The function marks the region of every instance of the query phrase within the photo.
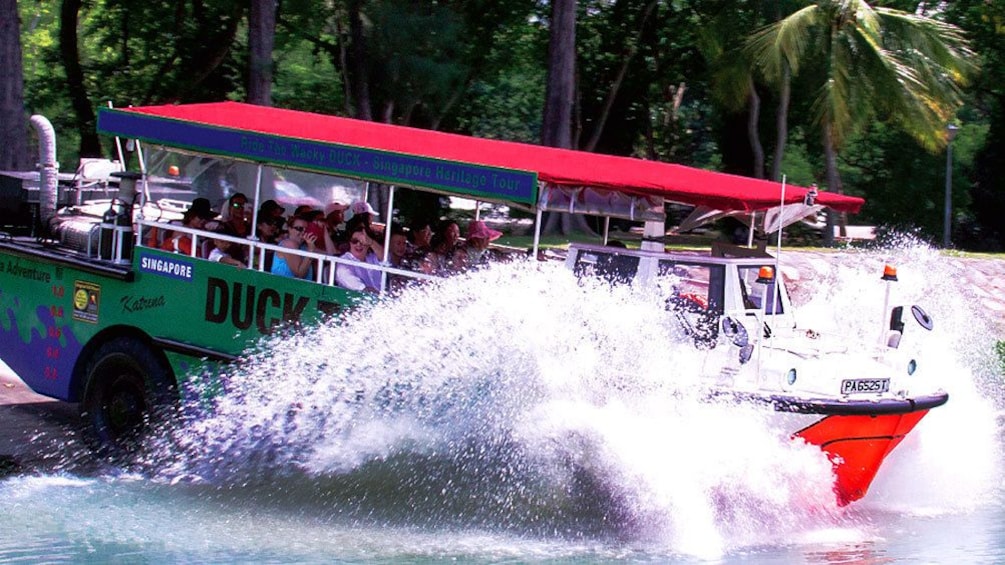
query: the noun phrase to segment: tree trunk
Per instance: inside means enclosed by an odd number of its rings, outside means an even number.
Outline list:
[[[778,181],[781,179],[781,173],[784,160],[784,155],[787,143],[787,123],[791,94],[791,72],[787,62],[783,62],[783,71],[781,79],[780,91],[776,122],[776,131],[777,135],[772,167],[771,180]]]
[[[825,123],[823,127],[823,143],[825,155],[825,160],[827,184],[828,190],[839,194],[843,194],[843,189],[837,165],[837,151],[831,135],[831,125]],[[824,246],[831,247],[834,243],[834,227],[838,222],[838,213],[828,207],[827,212],[827,224],[824,235]],[[841,235],[845,236],[846,231],[845,226],[843,221],[841,221]]]
[[[545,104],[542,123],[542,145],[564,148],[571,148],[571,133],[574,90],[576,47],[575,49],[576,0],[554,0],[552,4],[551,25],[548,55],[548,67]]]
[[[175,102],[186,98],[189,92],[206,80],[225,60],[235,42],[239,26],[243,18],[244,3],[235,3],[233,17],[229,18],[227,28],[218,36],[214,36],[213,41],[203,47],[206,47],[194,57],[194,63],[190,68],[186,68],[184,74],[185,80],[177,84],[173,95],[162,102]]]
[[[575,64],[576,52],[575,39],[576,17],[576,0],[554,0],[552,4],[552,14],[548,58],[548,71],[542,129],[542,145],[564,148],[572,148],[572,119],[575,90]],[[592,233],[583,216],[550,212],[544,222],[542,233],[554,234],[556,233],[567,234],[577,231]]]
[[[0,170],[28,170],[32,163],[28,155],[28,125],[25,113],[23,93],[23,65],[20,41],[20,21],[16,0],[0,0]]]
[[[355,117],[372,122],[373,116],[368,85],[368,76],[366,62],[366,46],[365,35],[361,16],[362,0],[350,0],[348,7],[350,28],[350,68],[351,86],[355,108]]]
[[[638,51],[641,38],[648,20],[657,5],[658,1],[654,0],[647,5],[637,31],[637,36],[624,57],[617,74],[609,90],[596,125],[588,143],[581,148],[586,151],[593,152],[599,142],[615,99],[626,76],[629,65]]]
[[[82,69],[80,64],[77,34],[77,20],[82,0],[63,0],[60,15],[60,51],[67,79],[67,89],[75,115],[80,140],[79,153],[80,157],[102,157],[101,145],[96,130],[96,117],[87,93]]]
[[[349,48],[346,41],[342,39],[344,37],[342,20],[337,18],[336,27],[336,33],[338,49],[338,53],[337,57],[333,57],[333,61],[338,60],[337,71],[342,80],[344,100],[344,109],[347,115],[355,115],[353,111],[354,106],[353,97],[353,81],[349,70],[350,64]],[[314,45],[319,45],[316,40]]]
[[[249,74],[247,99],[249,103],[267,106],[272,105],[271,92],[273,73],[273,51],[276,22],[276,0],[252,0],[249,13],[249,28],[248,32],[249,52]]]
[[[431,120],[430,129],[435,130],[439,129],[441,121],[445,117],[467,89],[468,85],[466,80],[462,85],[454,90],[451,95],[435,117]]]
[[[752,75],[749,77],[748,112],[747,133],[753,155],[753,173],[756,179],[764,179],[764,150],[760,140],[758,128],[759,122],[761,102],[760,97],[757,92]]]

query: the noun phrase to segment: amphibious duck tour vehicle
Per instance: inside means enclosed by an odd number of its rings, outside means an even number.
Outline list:
[[[924,368],[902,337],[933,327],[922,308],[887,305],[882,340],[857,344],[799,325],[775,256],[730,247],[703,254],[665,252],[666,203],[693,205],[703,214],[743,213],[780,226],[826,207],[853,213],[863,204],[861,199],[664,163],[477,138],[246,104],[228,102],[99,110],[98,130],[136,148],[138,171],[118,171],[99,182],[101,190],[59,180],[51,127],[40,115],[33,118],[42,146],[36,189],[22,173],[23,187],[13,189],[25,201],[6,217],[0,245],[0,356],[35,392],[80,405],[97,441],[115,447],[129,444],[161,407],[176,402],[187,378],[202,366],[234,361],[261,337],[291,323],[309,324],[366,300],[366,295],[336,286],[334,272],[347,258],[292,249],[314,263],[310,281],[277,276],[265,269],[267,255],[288,250],[250,236],[226,235],[176,223],[202,198],[217,206],[238,191],[246,195],[253,212],[264,201],[326,204],[340,192],[386,204],[379,214],[386,222],[394,208],[395,190],[406,188],[508,205],[534,214],[539,233],[543,212],[586,214],[644,224],[642,250],[618,249],[602,245],[571,245],[566,259],[573,276],[601,276],[616,284],[653,285],[665,293],[667,315],[675,317],[706,358],[703,371],[710,401],[756,403],[788,419],[793,439],[815,444],[832,457],[837,499],[843,504],[863,497],[884,458],[929,411],[947,401],[944,391],[921,388],[915,374]],[[207,241],[224,240],[245,249],[243,269],[204,259]],[[186,254],[163,249],[155,236],[166,233],[180,234],[192,241]],[[386,262],[366,267],[380,271],[383,286],[390,276],[423,279],[430,275],[390,267]]]

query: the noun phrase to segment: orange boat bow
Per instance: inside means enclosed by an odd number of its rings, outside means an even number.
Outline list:
[[[818,446],[827,453],[833,464],[836,477],[835,489],[839,505],[843,506],[864,496],[885,458],[929,411],[927,409],[908,413],[876,415],[831,415],[794,434],[807,442]]]

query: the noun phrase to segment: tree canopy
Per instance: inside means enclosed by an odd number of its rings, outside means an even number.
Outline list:
[[[1005,249],[1002,146],[1005,142],[1005,4],[980,0],[956,0],[946,3],[897,0],[569,0],[574,14],[573,43],[571,83],[561,86],[562,127],[568,126],[568,144],[578,149],[664,160],[753,176],[785,175],[792,182],[820,186],[866,197],[868,203],[853,221],[913,230],[939,241],[945,165],[945,125],[951,121],[962,126],[954,144],[954,245],[976,249]],[[66,167],[82,156],[111,153],[93,132],[96,107],[233,99],[496,138],[541,142],[555,133],[547,83],[557,59],[548,57],[556,4],[525,0],[458,0],[450,2],[413,2],[406,0],[253,0],[154,0],[140,4],[117,0],[0,0],[1,61],[18,59],[21,87],[4,74],[0,86],[5,139],[31,137],[25,117],[37,113],[51,118],[59,137],[60,160]],[[5,160],[6,167],[25,167],[36,159]],[[24,91],[21,103],[5,89]]]

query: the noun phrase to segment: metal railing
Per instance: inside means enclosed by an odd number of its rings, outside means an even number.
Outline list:
[[[264,273],[269,273],[264,269],[266,252],[270,251],[310,258],[316,268],[314,273],[313,282],[330,286],[338,286],[336,282],[336,270],[339,265],[353,266],[381,272],[381,291],[386,289],[389,274],[417,280],[439,280],[441,277],[381,264],[372,264],[321,253],[289,248],[274,244],[265,243],[251,237],[247,238],[187,227],[182,225],[144,220],[137,220],[137,246],[160,249],[145,244],[150,228],[173,234],[184,233],[191,237],[192,243],[189,255],[194,258],[209,260],[198,252],[206,241],[223,240],[248,248],[246,267]]]

